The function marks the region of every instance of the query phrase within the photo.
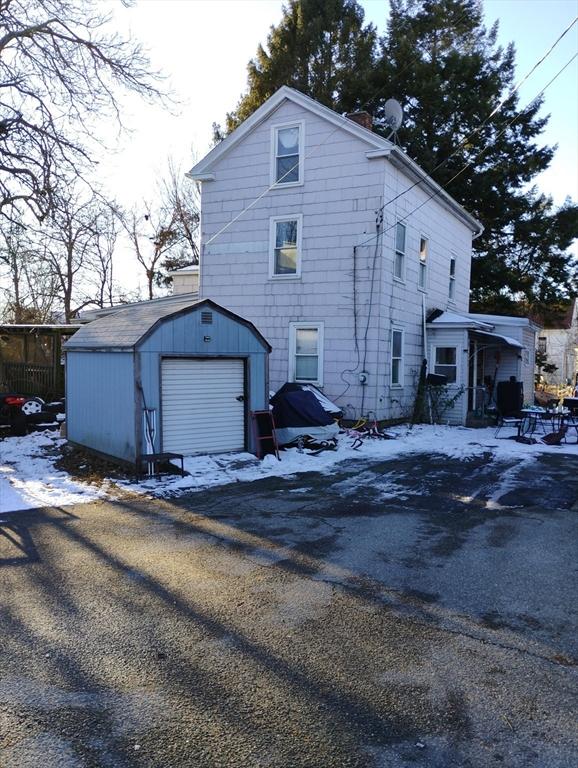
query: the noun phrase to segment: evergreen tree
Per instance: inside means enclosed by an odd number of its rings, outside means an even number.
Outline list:
[[[576,292],[575,266],[567,250],[578,233],[578,208],[569,201],[557,211],[551,199],[531,187],[532,180],[551,163],[555,148],[537,144],[548,118],[537,117],[543,100],[539,99],[521,110],[516,94],[507,99],[497,114],[472,134],[514,86],[515,49],[511,44],[504,50],[496,45],[497,23],[488,30],[484,27],[480,0],[391,0],[391,13],[383,47],[379,79],[386,86],[380,100],[371,104],[379,123],[385,98],[395,96],[404,106],[404,123],[398,134],[403,148],[443,186],[470,161],[472,165],[448,185],[448,192],[484,223],[484,234],[474,242],[474,258],[472,266],[472,305],[479,310],[514,311],[520,301],[534,306]]]
[[[538,192],[531,182],[550,165],[555,148],[538,144],[548,118],[539,116],[541,98],[521,109],[517,95],[510,96],[492,119],[486,120],[496,105],[510,93],[515,81],[515,50],[513,44],[504,49],[497,45],[497,24],[485,29],[480,0],[390,0],[390,18],[385,36],[379,41],[372,25],[363,26],[364,12],[355,0],[289,0],[278,27],[271,27],[266,50],[261,45],[248,67],[248,90],[227,120],[227,131],[232,130],[283,85],[289,85],[342,113],[365,107],[375,115],[377,132],[388,133],[383,118],[383,104],[393,96],[404,105],[404,122],[399,131],[399,142],[409,155],[471,213],[479,218],[486,230],[475,242],[472,269],[472,309],[507,312],[524,311],[577,293],[576,266],[567,250],[578,235],[578,207],[569,200],[558,210],[550,198]],[[453,181],[453,177],[470,161],[471,165]]]
[[[330,107],[342,111],[351,111],[358,108],[368,96],[376,48],[376,31],[372,25],[363,26],[364,12],[356,0],[290,0],[283,10],[283,18],[277,27],[272,27],[265,48],[259,45],[256,57],[248,64],[248,91],[240,100],[235,111],[227,115],[227,131],[229,132],[250,115],[282,85],[291,86]]]

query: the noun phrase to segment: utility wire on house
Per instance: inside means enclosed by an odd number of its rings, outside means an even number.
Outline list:
[[[386,228],[381,232],[371,236],[355,247],[361,248],[377,238],[380,234],[384,234],[395,227],[398,222],[406,221],[407,219],[431,200],[438,196],[457,178],[490,148],[492,144],[487,144],[480,152],[471,159],[451,178],[426,198],[426,200],[408,213],[396,220],[393,224]],[[568,61],[528,104],[525,108],[516,114],[495,137],[496,140],[501,137],[516,120],[518,120],[531,105],[544,94],[544,93],[578,56],[578,51]],[[405,194],[410,188],[400,194]]]
[[[275,187],[287,176],[299,167],[299,160],[295,165],[290,168],[278,179],[270,185],[237,215],[228,222],[205,243],[205,248],[213,242],[233,224],[237,221]],[[324,139],[312,148],[308,154],[304,156],[303,162],[313,156],[317,150],[326,144],[329,140],[342,126],[338,124]],[[390,84],[386,83],[374,92],[360,107],[361,110],[370,105],[378,96],[382,95],[385,90]],[[419,58],[417,52],[400,71],[399,76],[405,73],[410,66]],[[336,113],[341,120],[343,125],[347,125],[351,121],[344,115],[339,115]],[[459,18],[456,23],[456,27],[469,14],[465,12]]]
[[[433,173],[448,162],[470,138],[477,134],[490,119],[498,113],[506,102],[518,91],[521,86],[531,75],[548,57],[563,38],[578,21],[578,15],[560,35],[541,58],[537,61],[527,74],[511,89],[507,96],[502,99],[480,125],[463,139],[453,153],[438,164],[428,175]],[[252,208],[287,176],[299,167],[299,161],[290,168],[278,179],[272,183],[250,203],[219,230],[204,244],[206,248]],[[305,155],[302,162],[312,157],[315,152],[328,142],[331,137],[342,127],[338,125],[320,142],[311,149],[309,153]],[[383,204],[381,210],[423,182],[423,180],[419,180],[390,200]],[[382,86],[361,107],[367,106],[382,93],[386,86]],[[402,70],[401,75],[416,59],[416,55]],[[349,118],[339,115],[345,126]],[[462,20],[465,14],[457,22]]]
[[[558,44],[569,31],[574,26],[578,20],[578,15],[565,30],[561,34],[545,53],[534,65],[522,79],[509,91],[508,95],[501,99],[491,112],[487,116],[477,127],[461,140],[453,152],[437,164],[428,174],[431,177],[438,170],[446,165],[460,150],[468,141],[479,133],[483,128],[502,108],[518,91],[523,84],[546,59],[553,51]],[[396,201],[416,187],[423,183],[423,179],[420,179],[389,200],[382,206],[382,210],[389,205]]]

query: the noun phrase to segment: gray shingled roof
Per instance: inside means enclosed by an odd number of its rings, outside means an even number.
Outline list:
[[[192,299],[190,294],[183,294],[181,298],[174,296],[170,302],[154,300],[133,305],[126,305],[118,311],[90,322],[80,328],[64,346],[65,350],[78,349],[97,349],[101,348],[120,349],[133,348],[144,335],[160,320],[183,310],[193,307],[202,302]]]
[[[188,293],[173,294],[149,300],[149,299],[136,302],[118,304],[110,307],[85,309],[81,311],[79,318],[79,323],[85,323],[122,311],[138,306],[148,305],[152,302],[161,305],[171,305],[182,302],[183,299],[187,298],[192,302],[198,301],[198,292],[186,292]]]

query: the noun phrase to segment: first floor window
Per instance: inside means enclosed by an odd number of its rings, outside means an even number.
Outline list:
[[[290,328],[290,377],[292,381],[317,384],[322,385],[323,381],[322,367],[323,363],[323,325],[319,323],[291,323]]]
[[[418,287],[422,290],[426,290],[427,284],[427,264],[428,242],[426,238],[420,237],[419,264]]]
[[[394,277],[400,280],[404,280],[405,266],[406,231],[406,227],[402,222],[397,222],[395,234],[395,250],[394,273]]]
[[[455,291],[456,269],[456,259],[453,255],[450,259],[449,284],[449,299],[452,300],[455,298]]]
[[[392,329],[391,352],[391,385],[400,386],[403,384],[403,331],[398,329]]]
[[[435,347],[435,356],[434,373],[446,376],[448,383],[457,383],[457,347]]]
[[[298,277],[300,272],[300,238],[301,216],[284,218],[276,218],[272,220],[271,233],[272,239],[270,271],[270,277]]]

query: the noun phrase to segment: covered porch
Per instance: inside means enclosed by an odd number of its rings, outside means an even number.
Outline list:
[[[446,375],[448,392],[453,394],[453,404],[447,415],[447,422],[455,424],[484,424],[489,413],[503,410],[505,393],[515,389],[522,401],[532,403],[534,386],[533,377],[535,330],[526,318],[518,318],[457,313],[437,310],[430,314],[427,325],[429,372]],[[515,380],[517,387],[511,386]]]

